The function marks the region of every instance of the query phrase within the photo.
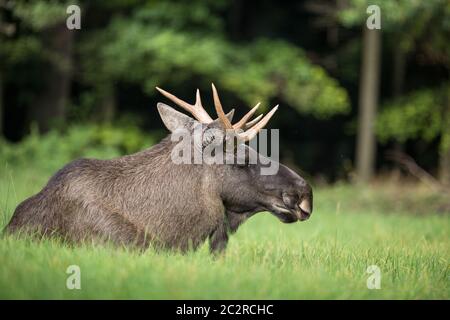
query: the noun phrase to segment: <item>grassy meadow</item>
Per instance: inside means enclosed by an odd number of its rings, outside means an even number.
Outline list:
[[[267,213],[257,215],[244,224],[231,238],[226,254],[217,258],[210,256],[207,243],[199,251],[186,254],[146,252],[142,254],[112,247],[94,246],[69,247],[55,241],[47,240],[37,243],[27,239],[1,238],[0,243],[0,298],[7,299],[166,299],[353,299],[449,299],[450,220],[447,196],[435,194],[422,186],[385,182],[362,189],[343,184],[315,188],[315,208],[311,219],[306,222],[286,225]],[[27,197],[40,190],[50,176],[50,171],[4,165],[0,171],[0,228],[4,227],[17,204]],[[71,265],[79,265],[81,272],[81,290],[66,289],[66,269]],[[381,289],[369,290],[366,284],[369,275],[365,270],[371,265],[379,266],[381,273]]]

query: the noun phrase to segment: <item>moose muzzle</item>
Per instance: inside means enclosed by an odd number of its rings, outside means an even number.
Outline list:
[[[295,192],[283,192],[282,198],[284,205],[287,210],[286,212],[291,216],[291,222],[298,221],[304,221],[308,219],[312,214],[313,202],[312,191],[308,184],[303,183],[303,187]]]

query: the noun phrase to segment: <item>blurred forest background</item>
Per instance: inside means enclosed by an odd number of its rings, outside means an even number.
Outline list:
[[[263,112],[279,102],[281,108],[270,123],[270,128],[280,128],[281,160],[306,172],[317,182],[352,181],[357,178],[370,182],[375,176],[393,172],[413,176],[434,185],[450,184],[450,2],[443,0],[366,0],[250,1],[227,0],[153,1],[126,0],[88,1],[0,0],[0,157],[2,163],[23,164],[56,170],[60,164],[82,156],[107,158],[137,151],[156,143],[166,133],[155,107],[158,101],[166,101],[154,88],[159,86],[188,101],[194,101],[195,88],[200,88],[205,106],[212,113],[211,81],[217,85],[227,111],[235,106],[237,119],[261,100]],[[70,30],[66,27],[67,7],[75,3],[81,7],[81,30]],[[372,3],[381,8],[381,30],[366,29],[367,8]]]

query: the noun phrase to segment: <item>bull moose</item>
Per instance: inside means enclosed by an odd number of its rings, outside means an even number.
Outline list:
[[[229,234],[235,232],[244,221],[258,212],[269,211],[285,224],[308,219],[312,212],[312,189],[304,179],[286,166],[280,164],[275,175],[260,175],[261,160],[251,163],[244,158],[253,155],[261,156],[256,150],[246,145],[268,122],[278,107],[273,109],[261,119],[261,115],[249,122],[257,107],[250,110],[239,122],[232,124],[233,112],[225,115],[216,88],[212,85],[214,104],[218,118],[213,120],[203,107],[198,89],[196,95],[196,103],[192,105],[157,87],[160,93],[191,114],[192,118],[162,103],[158,103],[157,108],[164,124],[171,133],[159,143],[148,149],[129,155],[109,160],[79,159],[68,164],[58,171],[41,191],[19,204],[6,228],[6,233],[22,233],[61,237],[76,244],[85,241],[108,241],[118,245],[143,249],[151,247],[184,251],[196,248],[209,237],[211,253],[223,252],[227,244]],[[208,164],[204,162],[197,164],[173,163],[171,155],[176,144],[171,137],[179,128],[191,132],[199,127],[202,134],[211,128],[222,134],[202,138],[199,143],[191,142],[196,149],[204,150],[211,143],[225,143],[230,132],[234,133],[234,138],[245,150],[243,162],[239,163]],[[231,152],[226,151],[228,157],[238,157],[233,148]]]

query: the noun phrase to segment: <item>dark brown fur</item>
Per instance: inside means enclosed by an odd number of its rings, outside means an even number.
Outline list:
[[[6,230],[10,232],[24,231],[46,235],[57,235],[76,243],[87,240],[109,240],[116,244],[144,248],[150,245],[161,248],[177,249],[183,251],[191,248],[195,249],[209,237],[212,251],[221,251],[226,247],[229,232],[234,232],[245,219],[259,211],[270,210],[285,222],[294,222],[297,218],[287,218],[276,212],[267,204],[271,197],[279,199],[282,191],[289,187],[300,197],[312,197],[311,189],[303,179],[282,165],[277,176],[258,178],[256,174],[251,172],[251,168],[234,165],[204,165],[173,164],[170,156],[174,143],[167,137],[152,148],[130,155],[110,160],[80,159],[70,163],[57,172],[39,193],[27,199],[18,205]],[[264,190],[264,184],[274,184],[281,189],[271,193]]]

